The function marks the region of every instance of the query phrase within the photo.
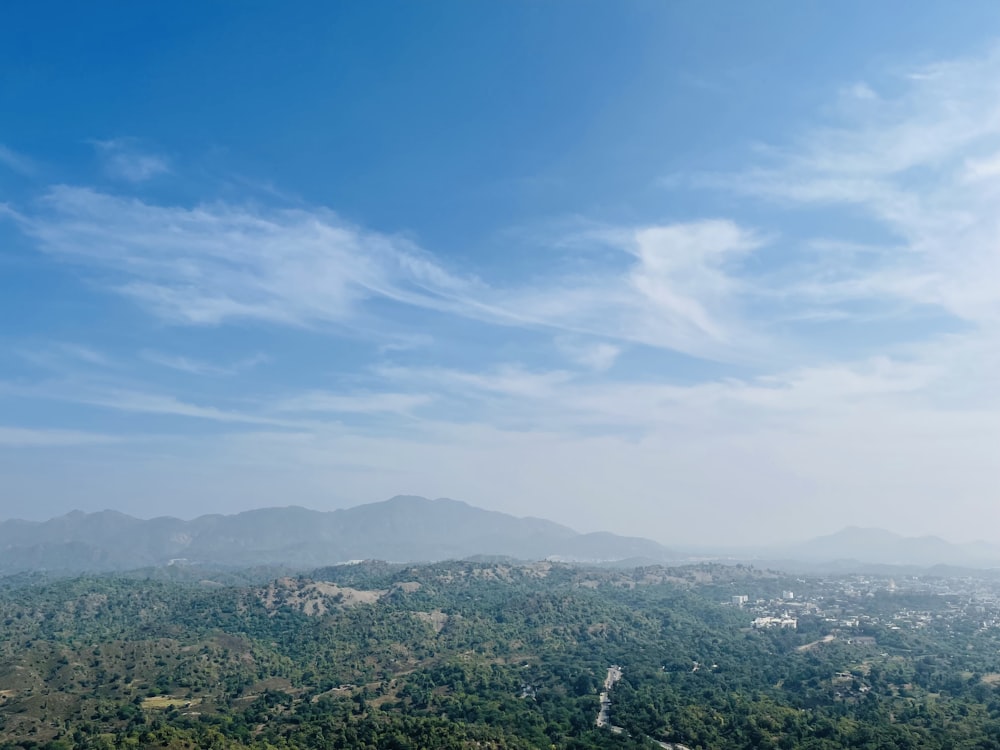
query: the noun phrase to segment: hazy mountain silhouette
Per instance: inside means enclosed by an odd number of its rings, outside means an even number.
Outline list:
[[[811,561],[854,561],[884,565],[929,567],[939,565],[974,567],[992,567],[1000,565],[1000,547],[983,542],[964,544],[952,543],[935,536],[907,537],[882,529],[851,526],[829,535],[818,537],[803,543],[767,550],[766,555],[796,560]]]
[[[314,511],[299,507],[268,508],[231,515],[207,515],[188,521],[166,517],[143,520],[113,511],[94,513],[75,512],[43,522],[13,520],[0,523],[0,572],[46,570],[67,572],[121,570],[166,564],[173,560],[221,566],[271,565],[317,566],[355,559],[379,559],[395,561],[430,561],[492,554],[530,560],[554,557],[571,560],[600,561],[629,558],[668,559],[669,552],[654,541],[603,533],[580,534],[555,522],[488,511],[454,500],[401,496],[386,501],[328,512]]]

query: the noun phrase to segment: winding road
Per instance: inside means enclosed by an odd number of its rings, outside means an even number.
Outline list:
[[[624,733],[624,729],[610,724],[611,691],[613,687],[622,677],[622,667],[615,665],[608,667],[606,678],[603,685],[604,689],[600,694],[600,707],[596,722],[596,727],[603,727],[608,726],[613,733]],[[651,737],[646,738],[666,750],[691,750],[687,746],[677,743],[670,743],[656,740]]]

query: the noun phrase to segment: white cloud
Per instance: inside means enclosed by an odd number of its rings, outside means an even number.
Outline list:
[[[46,342],[21,349],[19,353],[24,359],[38,366],[59,372],[65,372],[81,365],[103,368],[111,368],[116,366],[116,362],[104,353],[90,346],[76,343],[64,342]]]
[[[10,169],[16,172],[29,177],[35,175],[37,171],[37,167],[33,160],[26,156],[0,143],[0,163]]]
[[[194,437],[185,463],[158,467],[166,487],[211,498],[190,476],[242,483],[256,497],[288,497],[322,506],[332,487],[355,502],[404,492],[457,496],[505,510],[554,516],[581,526],[705,541],[778,538],[823,532],[857,520],[917,533],[936,530],[959,538],[1000,522],[995,446],[1000,442],[1000,167],[1000,55],[930,66],[877,91],[863,84],[832,95],[841,113],[835,124],[812,128],[788,147],[769,151],[770,166],[727,176],[728,188],[796,210],[829,211],[826,236],[795,238],[721,219],[595,228],[560,239],[562,258],[531,279],[499,286],[450,269],[411,241],[351,226],[325,210],[272,211],[220,203],[189,207],[165,206],[69,187],[53,188],[44,206],[16,218],[45,251],[80,265],[168,322],[210,326],[245,320],[329,330],[382,320],[384,353],[420,345],[399,360],[428,364],[365,369],[345,392],[320,382],[271,399],[245,394],[236,409],[203,397],[151,393],[137,387],[63,388],[56,397],[110,409],[232,424],[232,434]],[[504,364],[525,350],[491,349],[497,359],[464,368],[432,363],[448,325],[435,330],[435,339],[396,329],[401,311],[386,301],[496,325],[544,329],[566,360],[566,369],[543,369],[530,361]],[[697,365],[676,373],[668,356],[660,377],[631,377],[618,354],[632,343],[741,363],[740,369]],[[156,353],[146,358],[187,372],[213,373],[219,366]],[[794,346],[766,329],[776,318],[806,332]],[[353,426],[350,415],[374,415],[388,429]],[[862,323],[888,320],[908,330],[869,331]]]
[[[727,272],[726,264],[759,246],[760,241],[729,221],[708,221],[694,224],[649,227],[637,231],[634,240],[634,252],[640,263],[629,273],[629,283],[649,306],[643,316],[651,338],[659,335],[659,327],[666,325],[683,330],[679,335],[727,342],[732,333],[726,326],[722,316],[735,298],[740,284],[734,274]]]
[[[586,530],[603,528],[675,541],[702,536],[715,542],[739,542],[750,529],[758,542],[829,531],[860,518],[904,531],[925,532],[930,528],[961,538],[963,523],[956,514],[979,511],[979,519],[1000,517],[982,506],[984,489],[996,485],[994,453],[1000,404],[982,400],[1000,371],[1000,357],[958,338],[923,360],[880,357],[799,368],[739,379],[717,379],[684,385],[648,380],[594,380],[592,374],[531,370],[515,365],[477,371],[438,368],[383,367],[376,373],[388,387],[357,392],[308,391],[273,400],[243,398],[257,410],[242,413],[164,395],[111,390],[97,394],[67,387],[64,397],[105,408],[251,426],[220,435],[185,435],[140,466],[118,467],[117,487],[157,485],[152,497],[174,491],[197,513],[221,488],[244,504],[293,495],[299,503],[329,508],[330,488],[351,502],[380,499],[401,492],[454,496],[511,512],[548,515]],[[371,430],[317,418],[327,413],[404,414],[389,429]],[[949,497],[949,514],[934,511],[935,498]],[[302,419],[274,419],[273,413],[285,413]],[[422,418],[408,419],[417,408]]]
[[[65,399],[77,402],[119,411],[189,418],[219,422],[259,424],[283,427],[302,427],[304,423],[271,418],[250,413],[234,411],[190,403],[170,395],[122,390],[96,391],[74,394],[66,394]]]
[[[86,362],[92,364],[104,366],[108,366],[112,364],[111,360],[107,356],[95,349],[84,345],[64,343],[59,345],[62,350],[68,354]]]
[[[446,390],[452,394],[482,393],[532,399],[549,397],[573,378],[572,373],[565,371],[536,372],[527,370],[518,365],[506,365],[487,372],[477,372],[437,367],[423,368],[412,368],[393,366],[380,366],[374,372],[382,378]]]
[[[577,364],[594,371],[603,372],[613,367],[622,351],[622,347],[606,342],[600,341],[596,342],[570,337],[557,337],[555,342],[557,347],[564,355]]]
[[[966,160],[964,175],[965,179],[973,182],[1000,177],[1000,153],[995,153],[982,158],[970,158]]]
[[[416,409],[433,401],[433,397],[426,394],[379,392],[338,393],[322,391],[311,391],[282,399],[273,404],[271,408],[276,411],[307,414],[326,413],[367,414],[387,413],[409,415]]]
[[[587,274],[569,274],[557,276],[539,284],[505,292],[504,306],[524,323],[546,325],[577,334],[586,334],[669,349],[712,359],[743,359],[766,348],[764,337],[747,326],[742,306],[751,290],[740,279],[740,268],[749,253],[764,244],[760,236],[728,220],[706,220],[629,228],[619,227],[588,231],[576,241],[601,244],[619,253],[619,262]]]
[[[261,353],[227,364],[222,365],[208,362],[188,357],[175,355],[151,350],[143,350],[140,355],[147,361],[171,369],[195,375],[218,376],[232,376],[248,370],[269,361],[268,357]]]
[[[458,400],[466,404],[462,412],[468,420],[569,435],[584,426],[651,434],[666,428],[698,430],[745,424],[741,430],[793,425],[854,410],[861,412],[872,407],[925,408],[933,404],[934,389],[951,375],[945,368],[931,361],[907,360],[879,356],[863,360],[802,367],[745,378],[712,379],[686,385],[654,380],[598,379],[565,371],[528,371],[514,365],[487,371],[467,371],[439,368],[383,367],[376,372],[387,381],[436,393],[439,401]],[[956,344],[949,351],[955,360],[979,361],[977,352]],[[971,401],[981,403],[976,395]]]
[[[85,431],[43,428],[39,429],[5,426],[0,425],[0,446],[7,447],[36,447],[40,448],[74,446],[94,445],[118,442],[123,438],[113,435],[107,435]]]
[[[163,479],[181,496],[210,497],[203,485],[182,481],[185,475],[216,477],[209,485],[252,484],[251,496],[293,496],[309,506],[328,507],[331,489],[353,502],[381,499],[400,492],[457,497],[508,512],[550,516],[583,530],[608,529],[686,543],[764,542],[826,532],[859,520],[911,533],[934,532],[965,539],[1000,519],[1000,511],[987,495],[996,484],[995,451],[996,416],[973,409],[945,412],[921,406],[908,377],[893,388],[894,373],[876,371],[887,364],[861,363],[857,372],[807,372],[773,384],[734,382],[684,388],[619,384],[586,392],[584,386],[554,389],[561,396],[553,408],[590,415],[575,425],[538,410],[552,401],[543,395],[527,402],[514,396],[504,406],[536,415],[534,425],[512,428],[491,418],[423,421],[408,429],[368,435],[338,424],[296,433],[250,432],[194,441],[192,471]],[[641,420],[640,433],[579,430],[584,420],[592,423],[603,413],[620,423]],[[908,399],[906,409],[892,405],[895,398]]]
[[[541,283],[494,288],[476,278],[454,274],[411,241],[351,226],[325,210],[266,211],[221,203],[190,208],[161,206],[76,187],[51,188],[40,212],[15,214],[16,219],[47,253],[111,273],[113,288],[166,320],[185,324],[216,325],[241,318],[295,326],[354,325],[372,313],[366,303],[378,298],[502,326],[544,328],[674,349],[699,356],[722,358],[743,355],[761,342],[740,321],[739,307],[745,291],[737,276],[742,259],[762,242],[758,236],[728,221],[718,220],[593,231],[588,240],[610,246],[618,259],[586,276],[556,266]]]
[[[859,100],[866,101],[878,100],[879,96],[866,82],[858,82],[846,88],[843,92],[845,96]]]
[[[366,232],[346,224],[329,212],[292,210],[267,212],[221,204],[188,208],[158,206],[80,188],[62,186],[49,191],[43,214],[18,216],[22,228],[37,239],[42,249],[65,259],[116,273],[115,288],[166,319],[187,324],[217,324],[233,319],[252,319],[298,326],[345,322],[356,315],[363,300],[376,297],[428,307],[446,307],[450,295],[466,290],[469,285],[448,274],[411,243],[402,239]]]
[[[106,173],[111,177],[133,183],[141,183],[163,174],[171,172],[169,160],[164,156],[147,152],[142,149],[138,141],[132,138],[116,138],[112,139],[91,141],[93,145],[103,160]]]
[[[860,264],[854,258],[825,255],[821,266],[803,270],[802,276],[784,291],[805,300],[824,299],[831,307],[858,300],[904,303],[913,307],[930,306],[975,326],[1000,323],[1000,299],[994,279],[1000,278],[1000,224],[996,207],[1000,196],[1000,170],[996,156],[1000,148],[1000,48],[988,55],[927,66],[898,80],[899,94],[867,101],[856,107],[844,102],[839,123],[807,132],[791,147],[776,151],[776,165],[715,182],[747,193],[813,208],[850,209],[869,216],[892,238]]]
[[[145,391],[112,384],[92,383],[85,380],[66,380],[43,382],[28,385],[9,382],[0,382],[0,397],[56,401],[79,404],[128,413],[165,416],[232,424],[251,424],[293,429],[314,428],[316,423],[303,420],[280,419],[248,409],[236,410],[209,405],[203,405],[169,394]]]

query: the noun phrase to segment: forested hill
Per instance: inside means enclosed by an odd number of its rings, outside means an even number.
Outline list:
[[[394,561],[430,561],[488,555],[534,560],[553,557],[581,561],[598,561],[640,558],[655,561],[667,559],[670,552],[653,541],[604,533],[582,534],[553,522],[488,511],[454,500],[401,496],[386,501],[329,512],[320,512],[298,507],[269,508],[230,515],[207,515],[188,521],[166,517],[143,520],[112,511],[93,513],[74,512],[42,523],[14,520],[0,523],[0,574],[36,569],[63,572],[91,572],[132,569],[171,563],[234,566],[262,565],[317,566],[358,559],[378,559]]]
[[[998,747],[1000,736],[1000,606],[995,582],[930,579],[899,582],[862,575],[841,579],[791,577],[742,566],[650,567],[624,571],[541,562],[531,564],[448,562],[426,565],[371,563],[334,567],[258,584],[230,586],[209,579],[196,584],[107,576],[28,581],[0,578],[0,750],[143,749],[298,750],[317,748],[492,750],[539,748],[649,750],[658,746],[699,750],[840,750],[981,750]],[[798,601],[797,627],[750,627],[759,616],[791,608]],[[603,685],[612,666],[621,678],[610,690]],[[734,591],[748,594],[743,607],[730,604]]]

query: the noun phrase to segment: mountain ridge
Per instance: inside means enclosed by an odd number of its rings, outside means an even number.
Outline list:
[[[171,564],[179,561],[228,567],[277,564],[308,567],[359,559],[381,559],[402,562],[433,561],[483,555],[502,555],[522,559],[553,558],[594,562],[639,557],[665,561],[671,557],[670,551],[652,540],[604,533],[582,534],[555,522],[533,517],[519,517],[475,507],[463,501],[400,495],[383,501],[329,511],[317,511],[295,505],[254,509],[234,514],[207,514],[188,520],[164,516],[144,520],[112,510],[90,513],[75,511],[43,521],[8,520],[0,522],[0,573],[40,570],[72,572],[102,572]]]
[[[852,525],[802,542],[726,551],[675,552],[652,540],[603,532],[580,533],[558,522],[530,516],[521,517],[477,507],[460,500],[399,495],[386,500],[323,512],[296,505],[264,507],[233,514],[208,513],[188,520],[167,516],[142,519],[111,509],[93,512],[76,510],[42,521],[15,519],[0,521],[0,574],[40,570],[77,573],[119,571],[183,562],[228,567],[283,565],[306,568],[359,559],[422,562],[490,556],[524,560],[551,559],[622,564],[630,560],[654,563],[690,558],[753,562],[779,568],[791,563],[930,568],[936,566],[978,569],[1000,567],[1000,546],[985,542],[953,543],[934,535],[907,537],[883,528]]]
[[[840,569],[862,569],[868,566],[929,569],[938,566],[972,569],[1000,568],[1000,545],[982,541],[963,543],[952,542],[935,535],[906,536],[883,528],[851,525],[831,533],[814,537],[805,541],[725,550],[699,550],[701,556],[762,564],[781,569],[788,569],[788,563],[829,564],[833,564]]]

